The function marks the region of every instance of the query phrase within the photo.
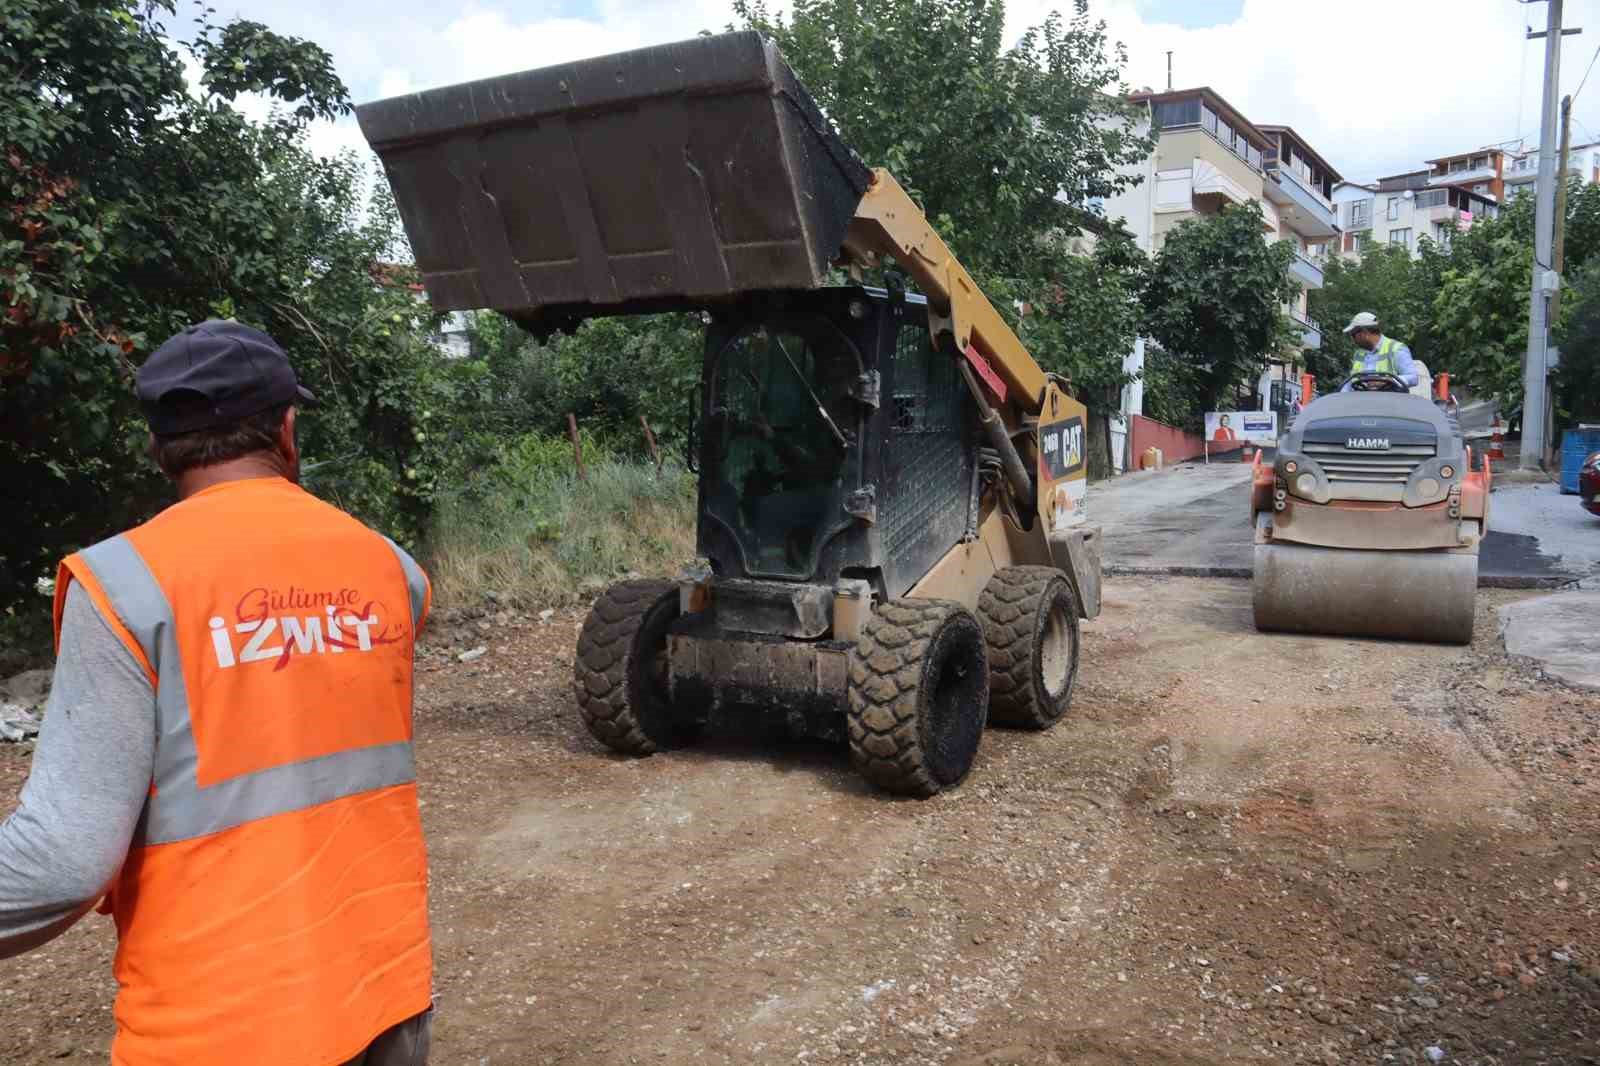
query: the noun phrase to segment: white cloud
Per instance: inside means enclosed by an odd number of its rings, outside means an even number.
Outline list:
[[[1416,168],[1427,158],[1515,137],[1537,138],[1542,44],[1522,40],[1524,22],[1543,23],[1545,4],[1488,0],[1246,0],[1236,20],[1202,30],[1145,20],[1139,0],[1091,0],[1091,15],[1107,19],[1111,38],[1127,44],[1129,86],[1162,88],[1166,80],[1166,51],[1172,49],[1175,86],[1210,85],[1255,122],[1291,124],[1347,177],[1364,179]],[[328,5],[326,0],[241,0],[239,14],[327,46],[357,100],[366,100],[684,38],[702,30],[719,31],[735,20],[729,0],[597,0],[583,16],[554,0],[482,2],[463,8],[405,2]],[[1586,33],[1566,40],[1562,84],[1567,93],[1576,87],[1600,39],[1600,0],[1566,0],[1567,23],[1586,26]],[[1008,26],[1012,38],[1056,9],[1072,10],[1071,0],[1010,0]],[[1600,78],[1598,73],[1575,107],[1575,135],[1600,131]],[[359,145],[341,122],[342,134],[320,134],[318,145]]]
[[[1537,140],[1543,46],[1522,37],[1527,20],[1543,26],[1546,5],[1503,0],[1345,0],[1337,4],[1291,0],[1246,0],[1236,21],[1199,30],[1143,21],[1133,0],[1103,0],[1091,3],[1091,13],[1107,19],[1109,34],[1129,47],[1128,83],[1133,87],[1166,87],[1166,50],[1173,50],[1173,87],[1209,85],[1254,122],[1291,125],[1348,178],[1365,179],[1419,168],[1425,159],[1522,136]],[[1563,56],[1562,91],[1574,91],[1600,40],[1600,1],[1568,0],[1566,25],[1587,25],[1585,35],[1567,38]],[[1056,4],[1046,0],[1014,0],[1009,9],[1013,29],[1041,19]],[[1600,132],[1600,79],[1594,79],[1574,109],[1578,120]]]

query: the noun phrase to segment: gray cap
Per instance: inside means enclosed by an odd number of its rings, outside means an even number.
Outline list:
[[[1348,335],[1358,329],[1378,329],[1379,325],[1377,317],[1373,313],[1364,311],[1354,315],[1342,332]]]

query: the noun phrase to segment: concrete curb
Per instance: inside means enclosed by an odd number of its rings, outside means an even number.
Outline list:
[[[1579,581],[1579,575],[1571,574],[1541,575],[1536,576],[1485,574],[1480,573],[1478,580],[1478,588],[1515,589],[1533,589],[1552,590],[1574,585]]]
[[[1252,579],[1252,569],[1245,567],[1199,565],[1175,565],[1105,564],[1102,569],[1105,576],[1175,576],[1232,579]],[[1553,590],[1576,584],[1580,575],[1542,575],[1536,576],[1485,574],[1479,573],[1478,588]]]
[[[1250,579],[1253,571],[1247,567],[1237,567],[1206,565],[1145,565],[1105,564],[1102,572],[1109,576],[1176,576],[1239,579]]]

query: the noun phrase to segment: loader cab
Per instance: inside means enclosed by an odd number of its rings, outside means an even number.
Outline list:
[[[975,485],[971,441],[976,428],[954,362],[930,344],[925,300],[917,295],[861,286],[846,286],[809,292],[764,293],[715,314],[707,330],[701,389],[699,552],[724,577],[830,584],[844,577],[866,578],[881,597],[901,596],[967,530]]]

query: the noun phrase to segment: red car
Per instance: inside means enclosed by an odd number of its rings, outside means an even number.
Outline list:
[[[1600,515],[1600,452],[1594,452],[1587,457],[1579,471],[1578,486],[1582,506],[1591,513]]]

